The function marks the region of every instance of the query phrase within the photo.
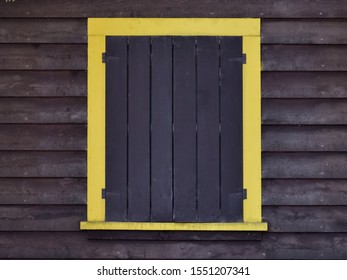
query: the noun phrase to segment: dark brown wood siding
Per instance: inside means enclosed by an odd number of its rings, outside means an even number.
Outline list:
[[[344,0],[330,1],[326,0],[294,1],[267,0],[219,1],[208,0],[150,1],[104,1],[94,2],[85,0],[61,1],[34,1],[25,0],[12,2],[1,1],[0,9],[0,258],[241,258],[279,258],[283,259],[324,258],[347,258],[347,47],[347,7]],[[269,224],[269,231],[261,235],[232,233],[141,233],[92,233],[79,231],[79,222],[86,219],[86,139],[87,117],[86,107],[87,87],[87,17],[262,17],[262,87],[263,217]]]

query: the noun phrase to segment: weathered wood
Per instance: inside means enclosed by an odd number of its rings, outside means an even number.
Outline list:
[[[278,151],[282,152],[295,151],[307,151],[318,152],[322,151],[343,152],[347,151],[347,127],[343,126],[270,126],[264,125],[262,128],[262,151]]]
[[[261,31],[262,43],[265,44],[347,44],[347,38],[345,35],[345,31],[347,28],[347,20],[305,20],[307,19],[299,20],[288,20],[278,19],[270,20],[262,20]]]
[[[87,43],[87,21],[84,19],[73,19],[75,20],[67,19],[0,19],[0,43]]]
[[[304,3],[299,0],[295,0],[288,2],[279,2],[275,0],[260,0],[228,1],[198,0],[190,1],[184,0],[174,1],[166,0],[158,2],[154,0],[146,1],[133,1],[119,0],[115,2],[110,0],[93,3],[87,0],[73,1],[49,1],[39,0],[34,3],[29,0],[22,0],[19,5],[17,2],[7,2],[3,1],[0,5],[0,17],[61,17],[65,18],[72,17],[160,17],[248,17],[280,18],[282,17],[295,18],[346,18],[347,10],[344,0],[335,0],[332,5],[331,1],[326,1],[312,0]]]
[[[3,206],[0,206],[0,231],[79,231],[79,222],[86,219],[85,212],[85,206],[75,205],[63,205],[59,206],[55,205],[35,206],[19,206],[11,205]]]
[[[347,81],[345,72],[262,72],[262,97],[265,98],[347,98]]]
[[[0,150],[86,150],[86,139],[87,127],[83,124],[46,125],[18,124],[0,124]]]
[[[262,241],[262,232],[236,232],[228,231],[230,232],[200,231],[91,231],[88,235],[88,239],[91,240],[117,241],[124,240],[139,240],[154,241],[152,240],[161,241],[240,241],[253,240]]]
[[[6,205],[23,204],[27,205],[66,204],[86,204],[86,192],[87,188],[86,183],[86,178],[0,178],[0,204]]]
[[[187,242],[181,241],[163,241],[159,242],[147,241],[119,241],[87,240],[89,232],[51,232],[47,235],[47,232],[1,232],[0,237],[0,258],[15,258],[20,259],[41,258],[67,259],[71,258],[127,259],[265,259],[343,259],[347,258],[347,252],[346,248],[347,238],[347,233],[338,233],[334,234],[328,233],[298,233],[294,235],[285,233],[264,233],[262,242],[248,241],[223,242],[209,241],[191,241]]]
[[[129,42],[128,63],[128,221],[150,221],[150,88],[150,42],[149,37],[129,37],[128,42]]]
[[[347,71],[347,46],[343,45],[269,45],[262,45],[262,70],[267,71]]]
[[[75,96],[87,96],[87,88],[86,71],[0,71],[0,97],[41,97],[46,96],[52,97]]]
[[[87,50],[86,45],[78,44],[4,44],[0,44],[0,70],[85,70],[87,66]]]
[[[294,179],[299,178],[347,178],[347,153],[271,153],[263,153],[262,162],[263,169],[262,174],[263,178],[290,178]]]
[[[219,61],[220,57],[219,40],[217,37],[197,37],[196,69],[197,73],[197,101],[197,162],[197,220],[200,222],[216,222],[220,220],[220,162],[220,136],[219,132],[220,116],[219,76]]]
[[[324,125],[343,125],[347,124],[347,99],[304,99],[264,99],[262,103],[262,118],[263,124],[276,124],[311,125],[315,124]]]
[[[322,180],[312,179],[264,179],[262,183],[263,205],[307,205],[347,205],[347,180],[341,179],[337,179],[333,180],[329,179]]]
[[[4,151],[0,151],[0,177],[86,177],[86,152],[34,152]]]
[[[173,170],[174,174],[173,179],[174,203],[173,208],[174,210],[173,215],[174,221],[181,222],[196,221],[196,173],[197,169],[196,164],[196,74],[195,39],[191,37],[175,37],[174,40],[173,66],[174,92],[173,102],[174,106],[174,122],[173,157],[174,165]]]
[[[173,140],[173,96],[172,41],[172,37],[152,37],[151,42],[151,135],[151,221],[172,221],[173,215],[173,187],[172,183],[173,171]]]
[[[128,39],[125,37],[107,37],[106,42],[106,113],[106,145],[105,158],[106,164],[105,168],[106,184],[105,188],[106,192],[105,200],[105,219],[108,221],[126,221],[127,212],[128,160],[128,67],[128,62],[127,58],[128,52]],[[118,59],[111,59],[112,57]]]
[[[336,233],[341,232],[347,232],[347,206],[268,206],[263,208],[263,214],[264,220],[269,222],[269,232],[275,232],[332,232]]]
[[[86,123],[87,116],[86,115],[86,98],[73,97],[75,98],[69,98],[2,98],[0,104],[0,123]]]

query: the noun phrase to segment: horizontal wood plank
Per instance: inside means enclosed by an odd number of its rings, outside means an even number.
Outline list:
[[[78,70],[85,70],[87,65],[86,57],[87,53],[86,45],[76,44],[4,44],[0,44],[0,70]]]
[[[268,126],[266,125],[262,127],[262,150],[274,152],[275,151],[285,152],[292,151],[308,151],[317,152],[324,151],[339,152],[337,151],[346,152],[347,150],[347,126]]]
[[[269,206],[263,208],[263,214],[264,220],[269,222],[269,232],[335,232],[333,233],[342,232],[347,232],[347,207],[345,206],[292,206]]]
[[[346,72],[262,72],[262,97],[265,98],[347,98],[347,85]]]
[[[0,151],[0,177],[86,177],[86,152],[34,152],[4,151]]]
[[[347,71],[347,46],[343,45],[269,45],[262,45],[262,70],[265,71]]]
[[[347,178],[347,153],[263,153],[262,160],[262,178],[288,178],[292,179],[307,178],[309,179],[314,178]]]
[[[14,205],[16,204],[33,205],[75,204],[86,204],[86,178],[0,178],[0,204],[5,205]]]
[[[87,76],[85,71],[0,71],[0,97],[46,97],[81,96],[87,96]]]
[[[0,43],[87,43],[87,21],[84,19],[0,19]]]
[[[272,20],[262,20],[261,31],[262,43],[265,44],[347,44],[347,36],[345,36],[345,31],[347,28],[347,20],[317,20],[319,19],[311,20],[304,19],[298,20],[292,20],[280,19]]]
[[[86,98],[71,97],[69,98],[1,98],[0,103],[0,123],[86,123],[87,114],[86,109],[87,103]]]
[[[85,124],[77,125],[73,124],[55,125],[10,124],[0,124],[0,150],[86,150],[87,127]]]
[[[293,0],[289,2],[279,2],[275,0],[262,0],[224,1],[202,0],[182,0],[174,1],[166,0],[158,2],[154,0],[146,1],[133,1],[119,0],[116,2],[109,0],[92,3],[88,0],[70,1],[66,0],[60,1],[53,1],[37,0],[35,3],[29,0],[23,0],[19,2],[7,2],[3,1],[0,5],[0,17],[61,17],[65,18],[72,17],[172,17],[252,17],[275,18],[287,17],[288,18],[346,18],[347,10],[344,0],[337,0],[332,3],[329,1],[312,0],[304,3],[299,0]]]
[[[0,232],[0,258],[12,258],[23,259],[40,258],[67,259],[71,258],[84,259],[96,258],[105,259],[265,259],[347,259],[346,243],[347,233],[298,233],[294,235],[286,233],[265,233],[262,242],[246,241],[223,242],[209,241],[132,241],[118,241],[88,240],[88,232],[82,232],[41,232]]]
[[[264,99],[262,102],[262,118],[263,124],[280,124],[303,125],[343,125],[347,124],[347,99],[288,99]]]
[[[271,205],[275,206],[286,205],[302,205],[300,206],[309,205],[347,205],[347,180],[343,179],[319,179],[321,180],[313,179],[264,179],[262,183],[263,205]]]

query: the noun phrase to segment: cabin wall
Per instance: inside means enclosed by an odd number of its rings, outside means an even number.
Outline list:
[[[0,258],[247,258],[293,259],[308,258],[347,258],[347,44],[347,6],[344,1],[313,0],[305,1],[244,0],[240,1],[185,0],[171,1],[78,1],[35,1],[0,1]],[[261,238],[247,238],[247,236],[218,234],[205,235],[204,241],[194,236],[188,240],[179,232],[169,242],[164,234],[144,234],[140,240],[130,240],[124,233],[117,236],[105,234],[102,240],[89,232],[80,231],[78,223],[86,218],[87,53],[87,17],[262,17],[262,135],[263,217],[269,224],[269,231],[262,234]]]

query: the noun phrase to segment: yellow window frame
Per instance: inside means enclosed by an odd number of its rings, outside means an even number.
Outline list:
[[[87,221],[80,222],[80,229],[85,230],[176,230],[237,231],[267,231],[267,223],[262,222],[261,205],[261,92],[260,79],[261,75],[260,44],[260,19],[237,19],[221,18],[217,19],[205,18],[89,18],[88,22],[88,152],[87,215]],[[105,186],[105,65],[102,61],[102,55],[105,51],[106,36],[243,36],[243,52],[247,57],[247,62],[243,67],[243,178],[244,186],[247,190],[247,198],[243,201],[244,210],[243,214],[244,222],[232,223],[180,223],[170,222],[166,223],[158,222],[111,222],[105,221],[105,201],[102,197],[102,190]]]

